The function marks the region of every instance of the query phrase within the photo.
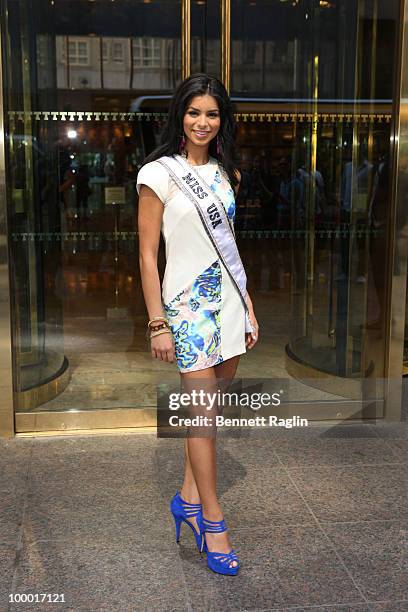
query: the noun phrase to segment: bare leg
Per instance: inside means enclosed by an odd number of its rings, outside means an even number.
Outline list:
[[[196,484],[189,457],[187,439],[186,437],[184,447],[185,452],[184,473],[184,479],[182,487],[180,493],[182,498],[191,503],[199,503],[201,502],[197,486]]]
[[[203,438],[187,437],[185,447],[185,475],[181,493],[182,498],[191,503],[196,503],[201,500],[203,507],[203,514],[207,520],[218,521],[224,517],[217,498],[216,489],[216,455],[215,438]],[[239,355],[217,366],[189,374],[182,374],[184,383],[188,387],[189,378],[197,389],[197,379],[202,379],[203,386],[207,391],[211,388],[216,391],[219,385],[217,379],[232,380],[235,374],[239,360]],[[231,548],[227,532],[214,534],[206,533],[207,546],[210,551],[229,552]],[[231,565],[237,565],[235,561]]]
[[[187,439],[186,438],[184,448],[185,453],[184,466],[184,481],[180,493],[182,498],[190,503],[200,503],[200,498],[190,461],[189,456]],[[214,367],[214,371],[217,379],[221,379],[225,387],[233,380],[239,363],[239,356],[236,356]]]
[[[235,376],[236,372],[239,363],[240,355],[231,358],[222,363],[219,364],[214,367],[215,374],[218,379],[221,379],[229,384],[231,383]]]
[[[201,503],[200,497],[192,469],[189,457],[188,444],[188,440],[186,437],[184,447],[185,454],[184,463],[184,480],[180,492],[182,499],[190,503]],[[193,524],[196,531],[199,531],[197,523],[196,517],[187,518],[187,520]]]

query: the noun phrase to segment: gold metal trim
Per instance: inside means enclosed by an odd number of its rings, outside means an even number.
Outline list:
[[[390,123],[392,119],[392,114],[384,109],[383,112],[353,112],[351,108],[349,112],[332,112],[323,108],[315,109],[314,112],[295,110],[280,113],[278,108],[267,112],[252,112],[248,107],[248,112],[244,112],[246,103],[240,103],[241,112],[235,114],[235,119],[239,122],[284,123],[288,124],[295,123],[318,123],[330,125],[341,123],[362,125],[372,128],[377,124]],[[17,110],[8,112],[10,123],[31,120],[38,122],[45,121],[78,122],[124,122],[135,121],[139,122],[146,121],[161,121],[167,118],[168,114],[159,112],[108,112],[60,111],[21,111]]]
[[[51,380],[25,391],[15,392],[15,404],[20,412],[32,410],[55,398],[64,391],[68,384],[70,379],[69,363],[65,357],[63,369]]]
[[[400,30],[399,35],[397,76],[398,80],[396,90],[395,127],[391,135],[391,141],[394,145],[394,157],[395,163],[392,164],[391,181],[395,196],[390,200],[395,203],[392,209],[390,223],[390,238],[389,257],[387,268],[387,307],[385,315],[386,325],[386,400],[385,416],[386,420],[395,421],[401,421],[402,383],[406,294],[407,290],[408,224],[406,213],[406,194],[408,186],[408,0],[404,0],[401,4]]]
[[[51,436],[147,433],[156,434],[157,430],[156,409],[121,409],[81,412],[39,413],[16,415],[18,435],[22,437]],[[288,418],[294,415],[313,421],[333,423],[339,423],[349,420],[365,422],[372,418],[374,422],[382,416],[382,404],[378,402],[360,402],[345,400],[334,402],[291,402],[274,408],[274,414],[279,418]],[[105,427],[107,422],[111,424],[109,428]],[[262,409],[258,413],[263,416]]]
[[[230,92],[231,54],[231,5],[230,0],[221,0],[221,75],[221,79],[228,93]]]
[[[190,0],[182,0],[182,36],[181,40],[182,54],[182,78],[183,80],[189,76],[191,71],[191,5]]]
[[[12,348],[11,325],[9,271],[8,256],[7,206],[6,193],[5,143],[4,122],[3,72],[2,49],[0,45],[0,218],[2,222],[0,226],[0,395],[1,399],[0,406],[0,437],[12,437],[14,432],[13,391],[12,362]],[[0,24],[0,40],[3,35],[1,22]]]
[[[70,432],[89,430],[106,430],[108,423],[110,429],[124,428],[129,429],[151,427],[157,427],[157,413],[156,408],[99,410],[89,411],[70,410],[57,412],[46,412],[16,413],[16,432],[21,433],[48,432],[64,432],[64,435]]]
[[[76,245],[78,242],[82,243],[86,242],[90,245],[96,241],[104,239],[114,243],[120,242],[130,244],[137,241],[138,231],[119,231],[115,232],[107,231],[101,231],[97,232],[89,231],[72,231],[68,232],[13,232],[12,239],[15,243],[19,241],[25,242],[27,241],[40,243],[45,246],[49,243],[60,242]],[[293,230],[289,229],[282,230],[278,229],[256,230],[236,230],[236,236],[249,237],[255,239],[267,238],[278,239],[287,238],[292,235],[299,236],[307,236],[313,234],[323,237],[332,237],[339,238],[345,235],[345,232],[355,233],[355,227],[351,224],[339,223],[333,222],[327,224],[324,228],[300,229]],[[368,236],[371,234],[378,236],[382,234],[383,230],[379,228],[373,228],[367,226],[360,229],[358,234]]]
[[[119,428],[113,429],[109,428],[96,430],[92,429],[65,431],[59,431],[57,430],[53,431],[35,432],[17,433],[16,437],[22,438],[35,437],[62,437],[83,435],[90,436],[110,435],[145,434],[157,435],[157,427],[142,427],[136,428]]]
[[[346,400],[358,401],[362,399],[362,392],[361,377],[357,379],[339,377],[333,374],[322,371],[303,361],[294,355],[287,344],[285,348],[285,367],[288,374],[297,380],[301,381],[307,381],[307,385],[311,386],[325,392],[347,398]],[[383,416],[381,411],[378,416]],[[332,405],[336,405],[335,400]],[[347,394],[345,397],[345,388]]]

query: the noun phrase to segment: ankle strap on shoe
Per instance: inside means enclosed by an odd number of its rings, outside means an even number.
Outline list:
[[[224,519],[220,521],[212,521],[208,520],[203,517],[203,524],[205,532],[214,533],[220,533],[226,531],[227,531],[227,527],[225,523]]]
[[[181,496],[179,492],[177,492],[177,495],[182,503],[185,505],[192,507],[201,508],[202,504],[200,503],[190,503],[184,500]]]
[[[202,503],[190,503],[186,501],[181,497],[179,492],[177,492],[177,496],[181,505],[187,516],[192,517],[193,517],[200,513],[202,507]]]

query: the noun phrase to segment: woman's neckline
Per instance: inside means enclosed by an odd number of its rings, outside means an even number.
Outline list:
[[[211,155],[209,158],[209,161],[205,164],[195,165],[191,165],[193,164],[189,163],[187,158],[183,158],[190,167],[195,168],[202,168],[207,166],[211,164],[215,158],[214,159]]]

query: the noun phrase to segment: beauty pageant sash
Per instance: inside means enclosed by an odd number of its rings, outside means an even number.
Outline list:
[[[224,207],[220,198],[216,195],[193,167],[186,163],[183,157],[179,155],[164,156],[157,160],[162,165],[166,168],[172,178],[183,194],[194,204],[205,230],[237,289],[239,293],[245,308],[245,331],[250,333],[254,331],[249,315],[246,299],[247,294],[246,285],[247,277],[237,247],[234,234]]]

